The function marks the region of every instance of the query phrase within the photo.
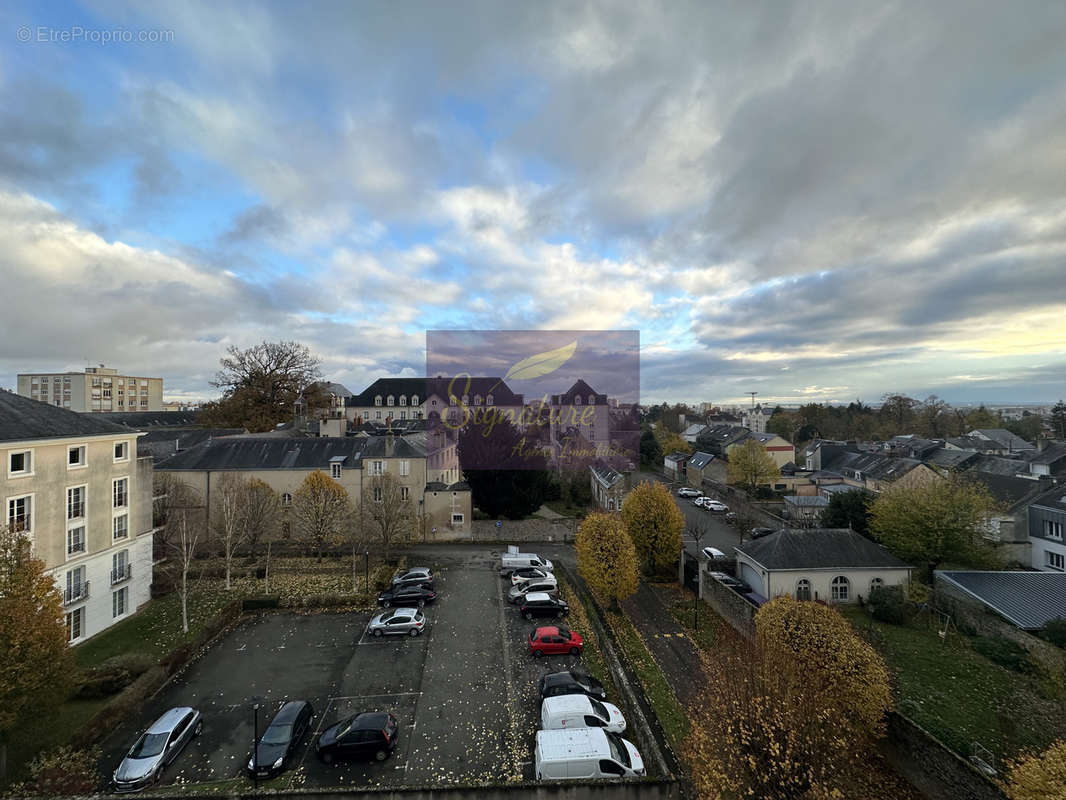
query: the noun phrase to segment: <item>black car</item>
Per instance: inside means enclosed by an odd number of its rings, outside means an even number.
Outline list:
[[[582,670],[570,670],[546,675],[541,678],[539,684],[539,692],[541,699],[565,695],[580,694],[602,700],[606,700],[606,693],[602,684],[586,672]]]
[[[248,772],[258,778],[271,778],[283,771],[286,760],[291,756],[309,729],[314,712],[310,703],[301,700],[285,702],[262,735],[255,752],[246,765]]]
[[[435,599],[436,593],[432,590],[419,585],[395,587],[382,592],[378,597],[378,603],[382,606],[387,608],[393,606],[416,606],[421,607]]]
[[[319,759],[328,764],[336,760],[374,759],[381,762],[389,756],[396,745],[398,734],[398,722],[394,716],[386,712],[364,712],[346,719],[326,729],[321,735],[316,743],[315,750]]]
[[[538,617],[548,617],[561,618],[569,613],[569,607],[566,602],[552,595],[542,592],[534,592],[526,595],[521,607],[521,613],[528,620]]]
[[[413,567],[397,573],[392,580],[392,589],[407,586],[422,586],[426,588],[433,589],[434,585],[434,577],[430,569],[425,567]]]
[[[775,528],[761,527],[756,527],[751,529],[750,534],[751,539],[757,539],[771,534],[775,532]]]

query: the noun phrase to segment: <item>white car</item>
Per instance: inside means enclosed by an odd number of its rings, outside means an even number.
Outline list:
[[[553,573],[543,569],[537,568],[525,568],[516,570],[511,573],[511,580],[512,586],[518,586],[533,581],[545,581],[555,583],[557,582]]]
[[[702,496],[702,492],[696,489],[688,487],[683,487],[676,492],[679,497],[692,497],[694,498]]]
[[[702,551],[703,556],[709,560],[723,559],[727,558],[726,554],[722,551],[716,548],[708,546],[703,548]]]
[[[728,512],[729,510],[727,505],[719,501],[707,499],[702,505],[703,508],[713,512]]]

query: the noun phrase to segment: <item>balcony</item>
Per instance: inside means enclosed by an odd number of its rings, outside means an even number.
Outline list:
[[[111,572],[111,585],[115,585],[130,579],[132,574],[132,565],[127,563],[124,567],[114,568]]]
[[[90,585],[88,581],[87,581],[67,587],[63,592],[63,604],[67,606],[87,600],[89,596]]]

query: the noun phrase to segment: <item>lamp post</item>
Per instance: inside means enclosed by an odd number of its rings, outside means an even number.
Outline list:
[[[260,706],[260,702],[258,698],[254,698],[252,703],[253,713],[253,731],[252,754],[252,773],[253,785],[256,790],[258,786],[257,779],[258,757],[257,748],[259,736],[258,733],[258,713]]]
[[[365,550],[364,554],[365,558],[365,591],[369,594],[369,551]]]

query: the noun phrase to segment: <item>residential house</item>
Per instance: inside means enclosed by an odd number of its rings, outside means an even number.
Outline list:
[[[758,442],[771,457],[779,469],[786,464],[794,462],[796,456],[794,446],[781,436],[771,433],[752,431],[749,437]],[[730,445],[730,449],[736,445]],[[742,444],[744,440],[738,443]]]
[[[73,411],[95,413],[141,411],[163,411],[163,378],[137,377],[118,374],[118,370],[101,365],[97,367],[87,367],[84,372],[44,373],[18,374],[17,379],[17,391],[21,396]]]
[[[696,442],[700,433],[701,433],[707,428],[706,424],[697,422],[689,425],[682,431],[681,436],[688,443],[694,445]]]
[[[834,461],[843,452],[860,452],[854,442],[850,442],[822,439],[815,439],[802,450],[797,460],[797,464],[812,472],[829,469],[828,465]]]
[[[972,466],[981,453],[976,450],[961,449],[950,447],[945,444],[927,453],[923,458],[925,463],[942,474],[946,475],[954,471],[967,469]]]
[[[993,454],[1002,455],[1017,455],[1037,449],[1035,445],[1005,429],[974,429],[968,435],[997,445],[997,451]]]
[[[152,576],[152,459],[137,456],[137,432],[110,422],[101,415],[80,414],[0,390],[0,499],[6,512],[2,522],[29,535],[35,555],[45,563],[46,573],[55,580],[63,599],[69,641],[79,643],[129,616],[149,600]]]
[[[704,478],[715,481],[724,482],[724,463],[720,460],[716,461],[713,455],[700,451],[698,451],[688,458],[686,469],[688,483],[695,488],[702,489]]]
[[[757,434],[765,433],[767,424],[772,416],[773,412],[771,408],[758,404],[751,409],[743,411],[741,416],[742,426]]]
[[[1059,484],[1046,491],[1030,503],[1027,510],[1027,533],[1032,546],[1031,557],[1031,565],[1035,570],[1061,572],[1066,571],[1066,544],[1064,544],[1064,531],[1066,531],[1066,485]],[[1066,617],[1066,604],[1061,615]]]
[[[736,546],[737,575],[758,594],[767,598],[789,595],[797,599],[822,601],[830,603],[853,603],[868,596],[871,590],[880,586],[904,585],[909,581],[912,568],[893,555],[885,548],[849,529],[786,529]]]
[[[606,511],[613,511],[620,510],[623,502],[632,488],[630,472],[621,472],[604,463],[600,463],[589,466],[592,495],[599,508]]]
[[[879,453],[840,451],[826,464],[824,451],[822,461],[823,469],[828,469],[841,475],[845,483],[874,492],[880,492],[892,486],[909,487],[923,485],[941,479],[941,475],[917,459],[895,457]]]
[[[727,458],[729,449],[734,446],[742,443],[751,436],[751,431],[745,428],[728,424],[718,424],[709,426],[697,436],[697,444],[700,450],[722,458]]]
[[[1052,442],[1045,444],[1042,450],[1026,456],[1029,466],[1030,474],[1041,476],[1066,476],[1066,442]]]
[[[549,420],[550,440],[556,457],[562,455],[567,437],[579,436],[587,445],[586,451],[590,449],[597,454],[607,455],[611,439],[610,412],[607,395],[595,392],[584,380],[579,379],[564,393],[551,396]]]
[[[808,496],[800,495],[784,496],[783,517],[796,526],[804,526],[815,527],[820,524],[822,512],[828,507],[829,502],[827,498],[821,495]]]
[[[938,598],[945,596],[972,606],[978,606],[982,612],[990,612],[1024,631],[1040,631],[1050,620],[1066,616],[1066,574],[1055,572],[1035,572],[1022,570],[990,571],[937,570],[934,575],[934,585]]]
[[[677,451],[664,456],[664,471],[666,476],[676,480],[680,480],[685,476],[687,464],[690,457],[689,454]]]

